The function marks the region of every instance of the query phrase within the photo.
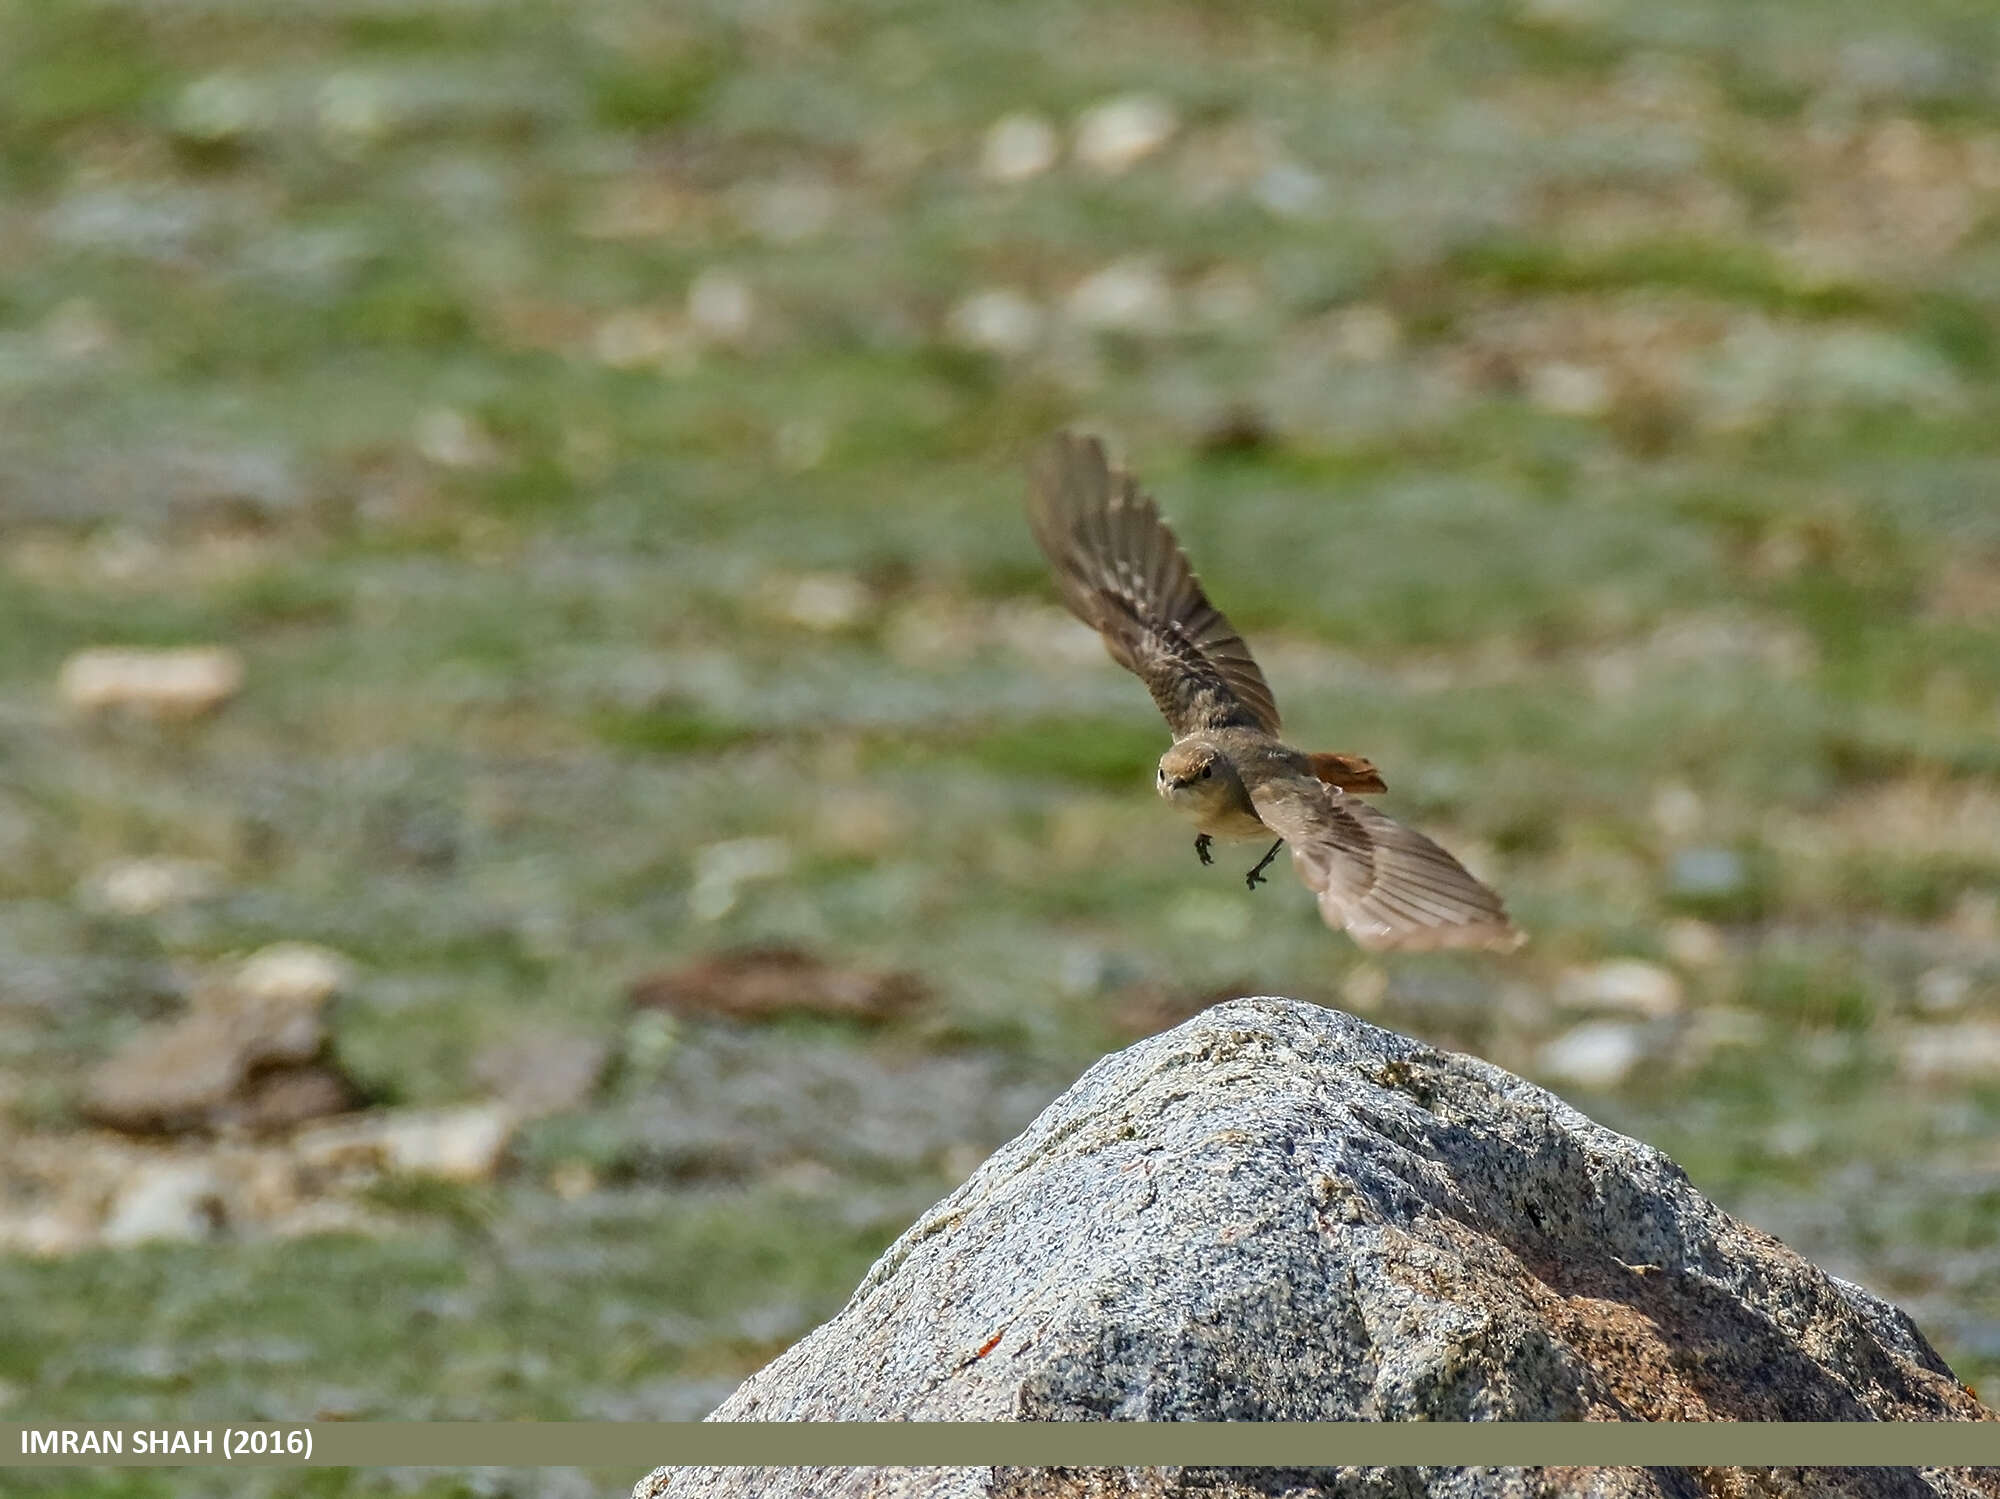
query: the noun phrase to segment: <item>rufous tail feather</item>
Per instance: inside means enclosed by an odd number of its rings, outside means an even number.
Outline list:
[[[1308,755],[1312,774],[1319,780],[1347,792],[1377,794],[1386,792],[1387,787],[1376,767],[1364,757],[1330,752],[1315,752]]]

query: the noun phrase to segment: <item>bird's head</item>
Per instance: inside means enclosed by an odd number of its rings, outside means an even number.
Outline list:
[[[1201,803],[1228,798],[1232,793],[1235,780],[1233,767],[1225,756],[1214,746],[1198,741],[1177,743],[1163,755],[1159,763],[1156,785],[1160,794],[1169,801]]]

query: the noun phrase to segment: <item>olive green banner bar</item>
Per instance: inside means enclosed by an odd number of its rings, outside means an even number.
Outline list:
[[[1133,1423],[378,1423],[190,1423],[178,1425],[0,1424],[0,1466],[56,1465],[535,1466],[631,1467],[637,1473],[655,1466],[1298,1466],[1770,1466],[1891,1465],[2000,1466],[2000,1423]]]

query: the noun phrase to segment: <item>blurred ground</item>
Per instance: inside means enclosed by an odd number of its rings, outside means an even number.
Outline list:
[[[1652,6],[1611,0],[1307,5],[533,4],[31,4],[0,11],[0,1226],[0,1409],[30,1417],[691,1417],[837,1305],[887,1239],[1101,1052],[1226,992],[1317,998],[1524,1071],[1671,1153],[1724,1205],[1907,1307],[1965,1377],[2000,1375],[2000,342],[2000,13],[1973,3]],[[1251,896],[1228,864],[1204,872],[1148,788],[1162,734],[1142,691],[1054,606],[1019,510],[1025,452],[1072,420],[1111,432],[1177,522],[1215,596],[1250,636],[1300,742],[1369,754],[1414,817],[1504,889],[1535,942],[1510,959],[1362,961],[1286,878]],[[245,955],[300,942],[332,975],[289,1037],[259,1037],[210,1097],[147,1106],[179,1135],[135,1141],[89,1120],[135,1117],[101,1070],[248,1005]],[[775,945],[900,985],[896,1005],[629,1007],[626,986],[737,947]],[[320,1475],[312,1493],[589,1492],[586,1476]],[[271,1099],[363,1104],[353,1119],[277,1129]],[[92,1493],[204,1492],[205,1477],[132,1474]],[[529,1099],[543,1057],[572,1084]],[[208,655],[78,658],[111,646]]]

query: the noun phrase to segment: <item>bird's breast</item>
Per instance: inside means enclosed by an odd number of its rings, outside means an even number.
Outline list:
[[[1175,810],[1193,821],[1199,831],[1217,838],[1247,841],[1271,836],[1246,799],[1221,784],[1210,786],[1199,783],[1193,786],[1163,788],[1161,795]]]

